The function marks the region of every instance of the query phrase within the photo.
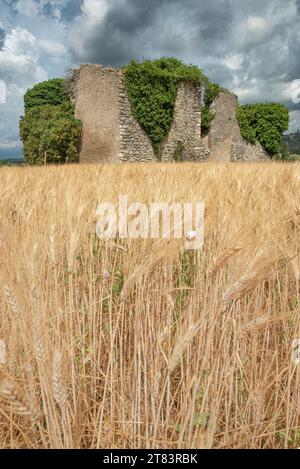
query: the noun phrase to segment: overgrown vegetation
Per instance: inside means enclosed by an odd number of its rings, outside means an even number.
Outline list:
[[[206,82],[206,78],[201,69],[194,65],[186,65],[179,60],[174,58],[163,58],[152,61],[147,60],[141,63],[132,61],[124,67],[126,89],[128,94],[133,114],[151,140],[155,152],[158,156],[161,151],[163,143],[171,127],[173,121],[174,109],[178,88],[180,81],[185,80],[201,84]]]
[[[43,82],[39,83],[25,93],[24,99],[25,113],[34,107],[46,105],[60,105],[69,102],[69,97],[67,89],[67,84],[65,79],[60,78],[56,78]]]
[[[76,162],[79,158],[79,140],[81,129],[81,122],[74,119],[74,107],[69,98],[66,85],[66,80],[62,79],[54,79],[36,85],[31,89],[27,91],[24,97],[25,111],[25,116],[21,118],[20,125],[20,134],[24,147],[24,155],[27,162],[31,164]]]
[[[201,130],[202,136],[207,135],[210,129],[212,120],[213,120],[215,115],[210,109],[211,105],[218,95],[220,93],[221,87],[217,84],[211,82],[207,79],[205,83],[204,104],[202,107]]]
[[[275,103],[262,103],[264,104],[239,105],[237,109],[237,118],[240,128],[242,137],[254,145],[258,141],[267,152],[272,156],[283,157],[282,144],[282,135],[284,131],[288,130],[289,118],[288,110],[284,105]]]
[[[202,107],[202,115],[201,130],[202,136],[208,135],[214,115],[211,109],[211,105],[218,95],[221,89],[219,85],[209,81],[200,68],[194,65],[188,65],[175,58],[162,58],[154,61],[147,60],[140,63],[132,61],[124,67],[125,83],[133,114],[151,140],[156,155],[160,158],[163,145],[173,122],[175,105],[179,83],[184,80],[199,84],[204,90],[204,101]],[[74,107],[70,101],[66,79],[56,78],[36,85],[31,89],[27,91],[24,97],[25,113],[20,122],[20,133],[24,146],[24,152],[25,160],[30,164],[75,162],[79,160],[79,140],[81,129],[81,122],[74,119]],[[237,106],[237,118],[241,131],[242,137],[253,144],[260,142],[264,149],[273,157],[279,159],[287,159],[287,152],[282,143],[282,133],[288,129],[289,118],[287,109],[284,105],[272,103]],[[184,148],[179,144],[174,154],[174,161],[180,161]]]

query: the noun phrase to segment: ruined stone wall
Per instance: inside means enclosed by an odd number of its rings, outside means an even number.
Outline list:
[[[99,65],[82,65],[79,70],[74,70],[69,85],[71,98],[75,105],[75,117],[81,120],[83,125],[81,140],[80,162],[154,162],[161,161],[168,162],[173,161],[175,155],[182,161],[201,161],[210,160],[227,162],[232,161],[246,161],[269,160],[268,156],[259,143],[252,145],[242,139],[236,116],[237,96],[223,88],[212,104],[211,109],[215,114],[208,137],[201,139],[201,88],[193,82],[180,82],[174,110],[174,119],[168,135],[162,147],[162,152],[160,158],[155,155],[150,139],[132,114],[130,104],[126,90],[124,76],[122,70],[111,68],[105,68]]]
[[[117,162],[119,159],[119,146],[120,148],[118,122],[119,118],[118,97],[116,90],[118,86],[119,79],[119,71],[115,69],[105,69],[96,65],[82,65],[77,76],[77,84],[73,85],[75,90],[75,117],[81,120],[83,125],[81,138],[80,161],[84,163],[95,162]]]
[[[250,161],[269,160],[269,156],[258,142],[254,145],[244,140],[241,136],[239,125],[236,116],[236,109],[238,102],[237,97],[228,90],[222,88],[220,93],[211,105],[211,111],[214,112],[215,116],[211,124],[211,128],[205,142],[210,154],[208,159],[222,162],[237,161]]]
[[[98,65],[82,65],[79,70],[74,70],[70,85],[71,100],[75,103],[75,117],[82,121],[83,127],[81,141],[80,162],[142,162],[173,161],[174,155],[179,145],[182,150],[181,157],[183,161],[200,161],[205,159],[205,151],[201,138],[201,116],[200,87],[190,82],[182,82],[179,87],[174,112],[174,118],[172,126],[163,146],[161,159],[155,155],[151,141],[132,114],[130,104],[126,90],[124,76],[121,70],[109,68],[104,68]]]
[[[201,138],[201,91],[200,86],[190,82],[181,82],[178,91],[174,111],[174,116],[172,126],[163,147],[162,157],[161,161],[173,161],[176,150],[182,149],[180,156],[180,161],[202,161],[206,159],[206,153]]]
[[[123,74],[121,74],[118,86],[119,117],[119,122],[120,154],[119,153],[120,162],[158,162],[154,152],[151,141],[136,119],[132,116],[131,107],[125,87],[125,83]]]

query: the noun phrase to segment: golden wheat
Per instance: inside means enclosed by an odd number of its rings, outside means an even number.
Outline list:
[[[0,448],[287,448],[299,448],[300,423],[299,406],[300,368],[297,341],[300,337],[300,296],[299,285],[300,233],[299,229],[300,181],[298,164],[187,164],[92,165],[10,168],[0,168],[0,339],[5,345],[5,355],[0,362]],[[141,239],[100,240],[96,235],[96,209],[100,202],[118,203],[120,193],[128,196],[128,203],[205,203],[205,241],[200,252],[185,251],[185,240]]]

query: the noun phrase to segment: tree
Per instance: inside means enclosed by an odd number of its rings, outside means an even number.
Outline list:
[[[27,90],[24,96],[24,101],[25,113],[34,107],[45,105],[59,105],[64,103],[68,103],[70,100],[67,89],[67,84],[65,79],[60,78],[57,78],[42,82],[36,85],[31,89]]]
[[[30,164],[42,164],[46,161],[48,163],[60,163],[77,162],[79,159],[79,143],[81,131],[81,121],[74,119],[74,107],[70,100],[66,90],[66,85],[65,80],[59,79],[54,79],[37,85],[27,91],[24,98],[25,104],[25,116],[20,119],[20,134],[24,149],[24,154],[26,161]]]
[[[271,156],[280,155],[282,152],[282,133],[288,130],[289,120],[289,114],[288,110],[284,105],[275,103],[266,103],[262,104],[258,104],[238,106],[237,111],[237,117],[241,132],[242,137],[252,143],[259,141],[263,147]]]

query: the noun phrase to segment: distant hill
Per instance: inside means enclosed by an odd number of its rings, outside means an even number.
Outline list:
[[[25,164],[25,160],[23,159],[11,158],[13,159],[0,159],[0,166],[4,166],[6,165],[8,166],[23,165]]]
[[[300,156],[300,131],[296,131],[298,132],[286,135],[283,136],[283,143],[288,146],[289,152],[293,154],[299,154]]]

